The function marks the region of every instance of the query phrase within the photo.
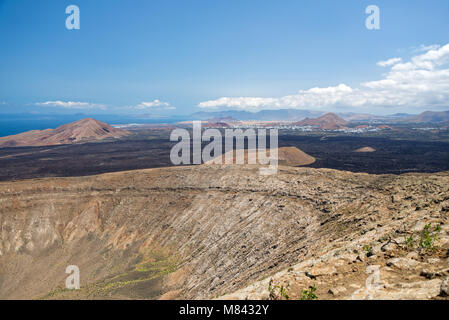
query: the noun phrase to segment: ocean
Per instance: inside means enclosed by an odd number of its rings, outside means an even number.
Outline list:
[[[34,130],[53,129],[61,125],[73,122],[85,118],[92,118],[110,124],[121,124],[136,123],[140,124],[173,123],[185,120],[183,117],[158,118],[143,118],[135,116],[111,115],[85,115],[81,114],[73,115],[52,115],[30,114],[0,114],[0,137],[17,134],[27,131]]]

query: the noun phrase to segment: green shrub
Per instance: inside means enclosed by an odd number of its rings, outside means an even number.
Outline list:
[[[421,237],[419,243],[419,247],[422,248],[427,249],[431,249],[431,250],[435,249],[435,242],[438,241],[438,235],[441,230],[441,226],[439,223],[432,231],[431,229],[431,225],[430,223],[426,225],[425,226],[421,234]]]
[[[270,293],[270,297],[277,300],[278,296],[276,293],[276,289],[278,289],[281,296],[287,300],[291,299],[290,298],[286,290],[283,286],[272,286],[273,279],[271,279],[269,283],[269,285],[268,289]]]
[[[412,234],[411,236],[406,238],[406,241],[407,247],[412,248],[414,248],[414,238]]]
[[[313,286],[308,289],[310,290],[302,290],[301,300],[314,300],[318,299],[318,298],[315,293],[316,291],[316,285],[314,284]]]

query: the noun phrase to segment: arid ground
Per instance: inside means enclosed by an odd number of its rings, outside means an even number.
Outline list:
[[[390,175],[374,175],[323,169],[281,167],[277,175],[261,176],[257,166],[202,166],[167,168],[111,173],[88,177],[52,178],[0,183],[0,222],[2,235],[0,243],[0,297],[4,299],[23,298],[68,299],[131,298],[136,299],[181,298],[226,298],[299,299],[312,293],[321,299],[380,298],[405,298],[440,299],[446,297],[449,266],[449,173]],[[81,273],[81,291],[68,291],[64,289],[67,265],[78,265]],[[372,282],[369,266],[378,266],[380,281]],[[376,286],[366,287],[367,280]]]

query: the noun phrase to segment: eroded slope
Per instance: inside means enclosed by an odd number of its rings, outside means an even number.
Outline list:
[[[387,241],[389,234],[401,228],[405,221],[415,222],[431,218],[446,226],[447,216],[449,175],[445,173],[432,175],[377,176],[318,169],[281,167],[278,175],[260,176],[257,166],[197,166],[133,171],[78,178],[40,179],[0,184],[0,298],[215,298],[234,292],[289,268],[332,252],[336,248],[350,248],[376,241]],[[64,291],[65,269],[70,264],[78,265],[81,272],[81,290],[73,292]],[[252,292],[263,298],[268,288],[264,285]],[[445,246],[446,232],[443,228],[441,242]],[[246,294],[238,294],[233,297],[244,298]]]

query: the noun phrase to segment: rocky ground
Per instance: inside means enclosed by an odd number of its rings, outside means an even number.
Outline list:
[[[448,295],[449,256],[449,173],[392,175],[369,175],[322,169],[280,167],[278,175],[261,176],[257,166],[211,166],[153,169],[113,173],[88,177],[39,179],[0,183],[0,298],[96,299],[101,298],[164,299],[170,298],[269,299],[443,299]],[[78,265],[81,273],[81,290],[71,291],[64,289],[66,265]]]

